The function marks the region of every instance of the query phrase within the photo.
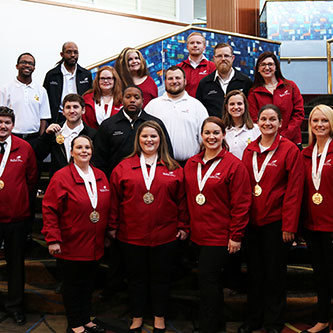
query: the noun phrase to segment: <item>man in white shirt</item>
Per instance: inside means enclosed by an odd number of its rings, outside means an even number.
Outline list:
[[[73,42],[67,42],[63,44],[62,51],[60,52],[61,60],[58,62],[56,67],[52,69],[46,74],[43,85],[47,91],[49,99],[53,123],[60,123],[65,120],[62,114],[63,105],[61,103],[66,95],[72,93],[81,95],[92,87],[92,77],[90,71],[85,69],[78,64],[79,51],[77,45]]]
[[[165,72],[165,88],[166,92],[161,96],[149,102],[145,109],[146,112],[162,120],[166,127],[170,137],[174,153],[174,158],[183,166],[186,162],[188,158],[199,152],[200,144],[202,122],[208,117],[207,109],[196,99],[192,97],[185,91],[186,79],[184,70],[176,66],[172,66]]]
[[[47,123],[47,119],[51,119],[48,97],[45,89],[40,85],[32,81],[32,74],[35,69],[35,58],[29,53],[23,53],[18,58],[16,67],[18,71],[18,74],[15,80],[0,89],[0,105],[9,107],[15,111],[15,115],[16,121],[12,133],[24,139],[30,143],[36,139],[40,135],[44,133]]]

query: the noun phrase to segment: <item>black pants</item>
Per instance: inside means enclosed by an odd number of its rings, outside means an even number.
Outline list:
[[[25,269],[24,265],[26,237],[26,227],[27,221],[19,221],[21,222],[0,223],[0,244],[4,239],[5,259],[7,264],[8,280],[8,297],[4,308],[9,312],[23,311],[24,290],[25,280]]]
[[[311,256],[312,266],[313,266],[318,300],[317,304],[318,316],[318,322],[325,323],[330,322],[330,315],[331,297],[333,297],[333,237],[333,233],[316,231],[305,230],[304,235]]]
[[[251,326],[259,328],[263,326],[266,329],[275,329],[282,331],[284,324],[284,315],[286,304],[286,268],[287,250],[290,245],[283,243],[281,227],[281,221],[277,221],[261,227],[248,229],[245,241],[249,282],[248,291],[248,316],[247,321]]]
[[[151,303],[154,316],[160,317],[164,317],[166,312],[169,296],[170,287],[172,279],[172,275],[174,268],[175,256],[177,249],[178,241],[174,241],[169,243],[153,247],[132,245],[127,243],[120,242],[121,249],[129,284],[129,295],[131,311],[133,317],[143,317],[145,307],[150,294]]]
[[[98,265],[97,261],[74,261],[61,259],[57,259],[63,273],[63,300],[69,327],[72,328],[82,326],[90,322],[91,310],[91,302],[94,286],[94,282]]]
[[[200,332],[207,333],[214,333],[223,329],[225,323],[223,311],[224,303],[222,277],[222,269],[227,265],[230,255],[228,254],[226,246],[200,246],[199,263],[199,275],[200,297],[200,314],[199,318]]]

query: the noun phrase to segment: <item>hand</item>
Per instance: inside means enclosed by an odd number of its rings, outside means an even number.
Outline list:
[[[188,236],[187,232],[183,231],[185,230],[180,229],[177,234],[176,237],[180,239],[181,240],[185,240],[187,237]]]
[[[282,235],[283,240],[285,243],[293,241],[295,238],[295,234],[291,232],[284,231],[283,230]]]
[[[110,230],[109,232],[108,230],[108,235],[113,239],[117,238],[116,237],[116,234],[117,230]]]
[[[229,254],[235,253],[239,251],[240,251],[241,246],[241,242],[236,242],[230,239],[229,238],[228,246],[228,250]]]
[[[61,126],[58,124],[52,124],[48,126],[46,130],[46,133],[49,134],[59,132],[61,130]]]
[[[61,254],[61,248],[59,243],[55,243],[50,245],[49,244],[48,249],[50,254],[53,255],[57,254]]]
[[[105,237],[104,240],[104,247],[107,248],[111,245],[111,240],[107,237]]]

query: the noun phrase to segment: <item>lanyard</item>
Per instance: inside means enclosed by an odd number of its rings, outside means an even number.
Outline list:
[[[218,159],[214,161],[207,171],[203,179],[202,178],[202,167],[201,163],[198,163],[197,170],[197,178],[199,190],[201,193],[208,179],[215,169],[218,164],[220,163],[221,159]]]
[[[155,175],[156,168],[158,155],[156,153],[156,156],[152,165],[151,166],[149,176],[146,164],[144,155],[141,152],[140,158],[140,162],[142,173],[147,191],[149,192]]]
[[[263,175],[267,165],[275,152],[277,148],[276,147],[273,151],[269,151],[259,171],[258,170],[257,154],[256,150],[253,154],[252,163],[254,176],[256,183],[259,183]]]

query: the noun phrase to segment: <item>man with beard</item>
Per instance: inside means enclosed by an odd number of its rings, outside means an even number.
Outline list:
[[[134,148],[134,141],[137,129],[142,123],[148,120],[153,120],[159,123],[165,133],[170,154],[173,152],[168,133],[164,125],[161,120],[148,114],[142,109],[143,101],[143,94],[140,88],[136,86],[128,86],[123,93],[123,108],[115,115],[103,121],[95,137],[94,144],[95,148],[93,157],[94,165],[104,171],[107,177],[109,177],[112,171],[122,159],[131,154]]]
[[[0,105],[8,107],[15,110],[15,115],[16,121],[12,133],[31,143],[39,137],[45,130],[47,124],[46,120],[51,118],[48,96],[44,88],[32,80],[32,74],[35,69],[35,58],[29,53],[23,53],[18,57],[16,67],[18,71],[18,74],[15,80],[0,89]]]
[[[200,100],[206,107],[210,116],[215,116],[222,117],[224,98],[228,92],[236,89],[242,91],[247,96],[249,91],[253,84],[250,78],[240,72],[232,67],[235,58],[232,47],[228,44],[224,43],[218,43],[214,49],[214,59],[216,70],[212,73],[201,80],[196,93],[196,98]]]
[[[77,63],[79,55],[78,46],[73,42],[67,42],[63,44],[62,51],[60,54],[62,59],[58,63],[56,67],[52,69],[46,74],[43,85],[47,91],[49,99],[52,117],[52,123],[62,123],[65,119],[62,114],[63,107],[61,103],[66,95],[72,93],[81,95],[92,87],[92,77],[90,71],[83,68]]]
[[[197,88],[200,80],[211,73],[215,70],[215,64],[207,59],[203,53],[204,53],[206,46],[206,39],[201,33],[197,32],[192,32],[187,38],[186,44],[189,55],[188,59],[182,61],[182,62],[176,65],[180,67],[185,71],[186,75],[187,81],[185,89],[190,96],[195,97]]]
[[[174,158],[179,162],[181,166],[184,166],[188,158],[198,153],[200,145],[201,129],[202,122],[208,117],[207,109],[196,99],[192,97],[185,91],[186,81],[185,73],[183,69],[177,66],[173,66],[166,70],[165,77],[165,86],[166,92],[160,97],[154,99],[149,102],[145,109],[147,113],[157,117],[163,121],[169,134],[174,151]]]

